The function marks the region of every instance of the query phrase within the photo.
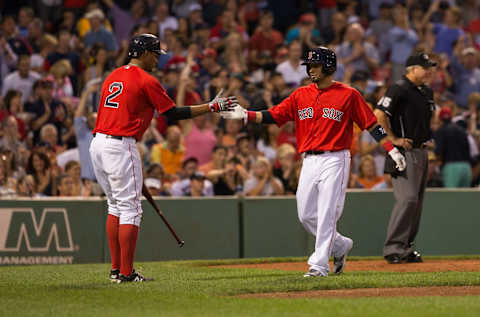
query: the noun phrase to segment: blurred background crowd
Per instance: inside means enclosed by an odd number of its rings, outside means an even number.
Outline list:
[[[414,51],[425,51],[438,64],[429,83],[435,93],[437,110],[432,122],[433,140],[429,154],[428,187],[478,186],[480,179],[479,145],[480,101],[480,0],[439,1],[433,0],[178,0],[18,0],[1,2],[0,35],[0,191],[0,197],[94,196],[103,194],[94,177],[88,151],[103,79],[114,69],[126,63],[129,39],[135,34],[153,33],[168,45],[168,54],[160,57],[154,74],[178,105],[199,104],[210,100],[223,88],[225,95],[236,95],[243,106],[251,110],[265,110],[279,103],[297,87],[310,84],[301,60],[308,49],[320,45],[331,47],[337,52],[339,66],[334,79],[351,85],[360,91],[373,108],[388,86],[402,76],[406,59]],[[157,115],[138,146],[143,157],[145,182],[154,195],[177,196],[254,195],[287,195],[295,193],[303,158],[296,153],[295,128],[293,122],[283,126],[250,124],[246,127],[239,121],[222,121],[216,113],[178,122],[168,122],[165,117]],[[357,131],[351,149],[353,160],[349,188],[383,189],[391,186],[389,177],[383,174],[385,152],[366,132]],[[470,172],[459,176],[463,181],[447,182],[442,175],[445,164],[468,164]]]

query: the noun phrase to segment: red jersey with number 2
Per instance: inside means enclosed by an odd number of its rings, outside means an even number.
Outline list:
[[[295,121],[298,153],[302,153],[310,150],[317,151],[338,151],[350,148],[353,136],[353,125],[354,121],[363,131],[377,122],[376,117],[371,109],[357,90],[338,82],[334,82],[331,86],[324,89],[318,89],[314,83],[297,89],[287,98],[269,110],[276,122],[280,126],[289,121]]]
[[[141,139],[145,131],[150,124],[155,110],[161,114],[175,106],[175,104],[168,95],[156,78],[149,74],[138,66],[127,65],[116,69],[106,78],[103,84],[96,125],[93,133],[97,132],[117,136],[135,137],[137,141]]]

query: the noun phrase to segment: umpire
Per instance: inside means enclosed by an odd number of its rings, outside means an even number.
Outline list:
[[[379,100],[375,112],[379,123],[386,128],[388,134],[392,139],[392,143],[401,148],[405,154],[407,165],[406,171],[400,173],[395,170],[394,163],[387,159],[385,165],[385,173],[391,174],[394,194],[396,201],[389,222],[383,254],[388,263],[393,264],[409,262],[423,262],[420,253],[414,250],[414,240],[419,228],[426,181],[428,161],[427,151],[424,143],[431,139],[430,123],[434,109],[433,92],[425,83],[431,75],[431,68],[437,64],[430,60],[426,53],[415,53],[406,60],[406,74],[398,81],[389,87],[384,97]]]

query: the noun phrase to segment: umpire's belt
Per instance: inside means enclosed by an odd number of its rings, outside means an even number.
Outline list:
[[[124,138],[121,136],[116,136],[104,134],[106,138],[110,138],[118,140],[122,140]],[[94,133],[93,136],[95,137],[97,133]]]

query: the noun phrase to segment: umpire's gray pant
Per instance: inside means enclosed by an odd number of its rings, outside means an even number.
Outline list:
[[[427,150],[419,148],[406,151],[405,155],[407,164],[406,171],[406,176],[400,176],[392,178],[393,190],[396,201],[389,222],[386,239],[384,246],[383,255],[386,256],[394,254],[404,257],[414,251],[413,243],[419,228],[428,168],[428,159]]]

